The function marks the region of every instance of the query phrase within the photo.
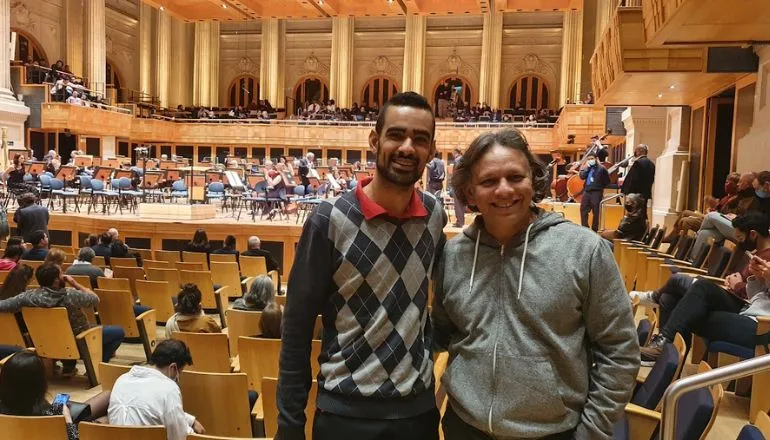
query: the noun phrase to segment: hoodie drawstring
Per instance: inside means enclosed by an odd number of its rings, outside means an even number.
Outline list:
[[[472,293],[473,283],[474,281],[475,271],[477,260],[480,241],[481,230],[479,229],[476,240],[472,268],[470,279],[469,294]]]
[[[522,291],[523,278],[526,258],[527,254],[528,244],[529,239],[531,230],[534,225],[533,221],[528,227],[526,232],[524,246],[520,268],[518,289],[517,296],[517,300],[519,299]]]

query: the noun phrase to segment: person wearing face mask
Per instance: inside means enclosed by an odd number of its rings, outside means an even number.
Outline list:
[[[158,343],[152,355],[148,366],[135,365],[130,371],[118,378],[113,387],[110,397],[108,415],[110,425],[137,426],[166,426],[168,440],[185,440],[188,434],[203,434],[206,430],[192,415],[185,413],[183,409],[181,392],[178,385],[179,377],[186,366],[193,364],[191,353],[183,341],[168,339]]]
[[[733,220],[737,240],[747,251],[755,251],[752,258],[743,269],[727,276],[723,287],[706,280],[694,280],[673,309],[658,335],[653,338],[649,344],[641,349],[641,357],[642,365],[652,366],[661,354],[666,343],[672,342],[676,333],[680,333],[687,341],[691,332],[707,336],[715,329],[708,329],[708,316],[716,312],[724,312],[732,314],[742,313],[752,301],[757,291],[756,286],[752,284],[752,277],[757,275],[757,261],[770,262],[770,220],[764,215],[758,212],[750,212]]]
[[[754,179],[754,173],[749,173],[742,175],[736,172],[728,175],[725,182],[724,189],[725,196],[718,200],[711,196],[706,196],[704,200],[704,205],[709,209],[707,213],[714,212],[727,215],[734,214],[740,200],[739,195],[739,188],[742,184],[744,189],[749,188]],[[664,243],[670,243],[682,235],[686,235],[690,231],[698,231],[702,224],[705,214],[698,211],[690,210],[684,210],[679,215],[671,231],[662,241]]]
[[[451,178],[457,197],[480,213],[471,225],[447,242],[437,266],[431,319],[436,349],[449,351],[449,361],[442,379],[449,400],[442,424],[445,440],[489,440],[497,438],[535,438],[543,440],[608,440],[631,395],[639,365],[638,341],[627,294],[607,241],[591,231],[535,206],[549,190],[546,168],[531,152],[525,138],[518,130],[510,129],[481,135],[474,140]]]
[[[736,241],[735,231],[731,223],[735,217],[753,211],[762,212],[765,216],[770,217],[770,197],[766,197],[770,191],[770,171],[763,171],[756,175],[750,186],[741,179],[741,183],[744,183],[744,189],[740,190],[736,209],[734,214],[724,214],[713,212],[706,215],[696,236],[696,240],[691,251],[692,256],[699,255],[707,244],[708,238],[713,237],[716,243],[725,239]]]
[[[581,221],[582,226],[588,227],[588,222],[589,212],[593,212],[593,217],[591,226],[591,230],[598,231],[601,206],[601,201],[603,197],[603,191],[610,182],[610,178],[607,170],[597,159],[596,154],[588,154],[586,164],[588,166],[579,173],[579,177],[585,181],[584,192],[582,196],[580,207]]]
[[[599,232],[602,237],[610,241],[617,239],[640,240],[644,235],[646,231],[646,221],[645,217],[646,205],[642,197],[637,194],[629,194],[625,199],[624,207],[625,209],[625,214],[616,230],[606,230]]]

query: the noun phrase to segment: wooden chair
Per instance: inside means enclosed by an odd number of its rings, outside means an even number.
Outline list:
[[[22,314],[37,353],[43,358],[72,360],[83,359],[90,385],[94,387],[100,383],[96,364],[102,360],[102,326],[93,327],[77,335],[73,333],[69,320],[67,310],[61,306],[56,308],[22,308]]]
[[[765,440],[770,439],[770,416],[764,412],[758,414],[756,421],[753,424],[745,425],[739,434],[736,440],[754,440],[763,439]]]
[[[193,434],[187,436],[186,440],[270,440],[272,439],[260,438],[228,437]]]
[[[178,289],[181,287],[179,273],[178,269],[157,269],[149,268],[145,267],[144,270],[146,275],[146,279],[150,281],[167,281],[173,286]]]
[[[63,254],[64,258],[64,263],[74,263],[75,259],[76,261],[76,256],[73,254],[69,253],[65,253]]]
[[[143,260],[143,268],[146,269],[152,268],[163,269],[167,269],[172,268],[171,263],[167,262],[168,261],[157,260],[153,260],[149,259],[151,260]]]
[[[191,283],[196,285],[201,292],[202,296],[201,304],[204,309],[216,309],[219,313],[221,325],[223,328],[227,326],[221,292],[225,290],[227,286],[220,286],[219,290],[214,290],[210,271],[189,271],[181,270],[179,273],[180,284],[184,284]]]
[[[105,257],[103,256],[95,256],[92,261],[92,264],[96,266],[103,267],[107,266]]]
[[[28,346],[28,344],[23,335],[19,327],[18,322],[16,319],[15,314],[11,313],[0,313],[0,344],[24,348]]]
[[[90,277],[87,275],[70,275],[77,283],[85,287],[90,289],[92,286]]]
[[[76,252],[74,251],[72,246],[60,245],[50,244],[49,247],[51,249],[58,249],[62,251],[67,254],[73,254],[73,256]]]
[[[116,266],[113,270],[113,278],[124,278],[129,280],[130,290],[136,299],[138,298],[138,294],[136,288],[136,280],[145,280],[145,273],[143,268],[135,267],[128,267]]]
[[[239,373],[207,373],[190,371],[189,366],[181,375],[180,386],[185,411],[195,415],[197,419],[205,428],[207,433],[215,435],[241,437],[251,435],[251,412],[249,408],[247,378],[245,374]]]
[[[119,267],[139,267],[136,258],[132,257],[111,257],[110,262],[112,268]]]
[[[178,287],[166,281],[154,281],[136,280],[137,293],[141,304],[156,311],[156,320],[164,325],[166,322],[175,312],[173,300],[177,295],[179,291]]]
[[[277,379],[272,377],[262,378],[261,385],[262,392],[260,396],[263,404],[265,435],[272,438],[277,434],[278,426],[278,411],[276,403],[277,389]],[[308,397],[308,403],[305,409],[305,413],[307,421],[305,425],[305,438],[312,438],[314,416],[316,409],[317,383],[314,379]]]
[[[7,278],[10,272],[10,271],[5,270],[7,271],[0,271],[0,283],[4,283]]]
[[[249,389],[254,390],[261,393],[261,380],[265,377],[278,377],[279,361],[281,346],[281,341],[278,339],[272,339],[256,338],[242,336],[238,338],[240,371],[246,373],[249,379]],[[311,369],[313,378],[317,377],[320,367],[317,360],[321,349],[321,341],[313,339],[311,347]]]
[[[222,262],[226,263],[230,262],[233,263],[237,263],[236,255],[232,254],[215,254],[213,253],[209,255],[210,263],[210,264],[214,262]],[[213,266],[212,269],[213,271]]]
[[[14,416],[0,415],[0,430],[3,438],[17,440],[68,440],[64,416],[46,416],[36,417]]]
[[[127,365],[123,365],[101,362],[99,365],[100,377],[101,381],[102,391],[111,390],[119,377],[130,371],[131,367]]]
[[[259,327],[262,311],[247,311],[232,309],[228,309],[226,312],[228,323],[227,331],[230,351],[232,357],[238,356],[238,343],[239,337],[244,336],[250,337],[259,334],[261,329]]]
[[[129,280],[126,278],[121,278],[117,277],[113,278],[103,277],[99,277],[97,280],[97,285],[99,289],[112,290],[126,290],[130,291],[131,289]]]
[[[129,248],[129,253],[131,253],[138,254],[143,262],[147,260],[153,260],[153,251],[149,249]]]
[[[182,261],[180,257],[180,253],[177,251],[155,250],[154,253],[154,260],[165,261],[171,264],[180,261]]]
[[[211,268],[212,283],[225,287],[222,290],[222,295],[227,298],[239,297],[242,296],[240,276],[238,265],[236,262],[218,262],[213,260],[210,264]]]
[[[79,436],[80,440],[133,440],[137,439],[146,440],[167,440],[167,432],[165,426],[121,426],[86,422],[82,422],[78,424],[79,430]]]
[[[173,264],[177,270],[200,271],[206,270],[206,263],[202,262],[177,262]]]
[[[173,332],[172,338],[183,341],[189,349],[193,360],[193,365],[186,367],[185,370],[201,372],[220,373],[228,373],[232,371],[228,344],[227,335],[223,333],[203,333],[181,332]]]
[[[252,277],[260,275],[264,275],[268,274],[265,257],[252,257],[240,255],[240,266],[242,275],[248,277]]]
[[[115,325],[123,328],[127,338],[137,338],[141,340],[148,363],[156,344],[156,314],[155,310],[149,310],[135,317],[133,309],[134,301],[131,292],[127,290],[114,290],[96,289],[95,293],[99,296],[101,303],[97,306],[102,325]]]
[[[33,272],[35,270],[43,264],[43,261],[31,260],[21,260],[20,259],[19,264],[23,264],[29,266],[33,269]],[[34,276],[31,280],[35,280]]]
[[[195,262],[204,264],[205,267],[208,267],[208,257],[207,259],[208,254],[201,252],[193,252],[184,251],[182,254],[182,261],[187,262]]]

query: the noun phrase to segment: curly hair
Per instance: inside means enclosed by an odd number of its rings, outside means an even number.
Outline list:
[[[497,145],[519,151],[524,154],[529,164],[530,177],[534,191],[533,202],[537,203],[545,197],[549,190],[548,174],[545,166],[539,158],[530,151],[526,138],[518,129],[505,129],[499,131],[482,134],[475,139],[457,164],[451,177],[451,183],[454,190],[454,196],[460,200],[463,204],[468,205],[467,193],[472,184],[472,168],[493,146]]]

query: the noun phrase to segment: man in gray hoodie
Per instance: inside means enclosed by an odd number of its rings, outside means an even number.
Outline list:
[[[481,213],[473,224],[446,244],[438,269],[432,313],[436,346],[449,351],[449,362],[442,380],[450,400],[442,424],[446,440],[516,439],[581,440],[611,439],[613,423],[619,419],[631,394],[639,367],[639,348],[629,300],[608,244],[594,233],[559,216],[536,208],[534,204],[548,192],[547,174],[542,164],[532,155],[522,134],[515,129],[482,135],[473,142],[451,179],[458,197]]]

